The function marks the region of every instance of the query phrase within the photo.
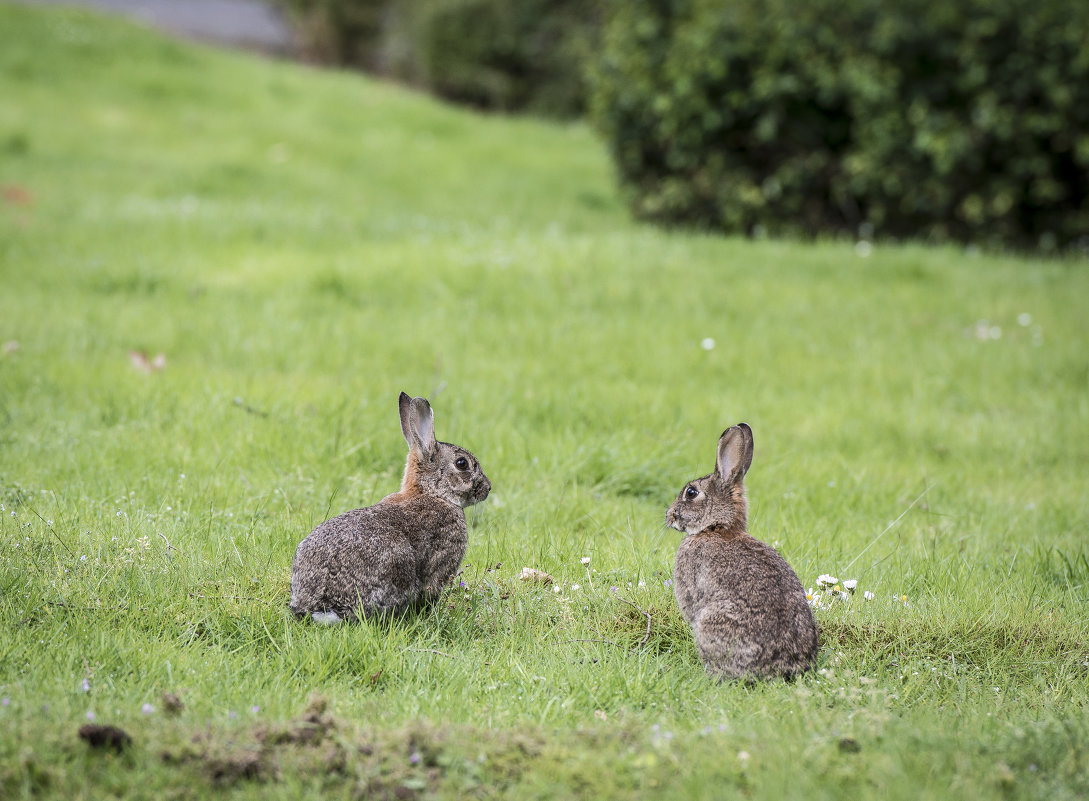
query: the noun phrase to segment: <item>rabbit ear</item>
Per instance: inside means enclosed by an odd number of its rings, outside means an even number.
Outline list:
[[[433,412],[427,400],[421,397],[411,400],[413,432],[416,444],[428,459],[432,458],[437,449],[437,443],[434,432]]]
[[[411,397],[402,391],[399,396],[399,411],[402,434],[406,442],[410,449],[414,446],[413,433],[414,425],[412,418],[413,412]]]
[[[724,431],[718,443],[716,465],[716,475],[729,485],[741,482],[751,465],[754,452],[753,434],[750,427],[745,423],[740,423]]]

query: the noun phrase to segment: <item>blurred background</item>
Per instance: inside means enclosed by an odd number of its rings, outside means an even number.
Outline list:
[[[28,5],[86,7],[125,16],[174,34],[229,46],[249,48],[285,55],[297,52],[292,32],[279,7],[264,0],[18,0]]]
[[[587,116],[606,142],[629,206],[637,216],[663,223],[751,235],[800,234],[963,242],[1048,252],[1089,249],[1089,4],[1054,0],[914,0],[893,4],[863,0],[604,1],[600,0],[75,0],[81,4],[123,13],[180,34],[360,70],[480,109],[570,119]]]

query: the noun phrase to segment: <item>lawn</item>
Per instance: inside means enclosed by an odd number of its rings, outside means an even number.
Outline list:
[[[1089,793],[1089,313],[1089,263],[910,245],[757,241],[656,230],[630,222],[602,146],[585,126],[480,116],[369,79],[195,47],[83,12],[0,5],[0,797],[6,798],[304,798],[657,798],[1077,798]],[[819,608],[819,671],[793,683],[717,684],[706,678],[669,586],[678,533],[664,527],[664,511],[686,480],[711,471],[718,433],[741,419],[753,426],[757,451],[748,480],[751,533],[778,547],[809,588],[822,572],[859,581],[856,595]],[[286,609],[295,544],[326,516],[376,501],[398,487],[406,450],[396,419],[399,390],[431,398],[439,438],[471,448],[494,483],[491,498],[469,510],[470,546],[460,581],[433,611],[396,622],[328,628],[297,622]],[[88,722],[122,728],[133,742],[121,752],[89,748],[77,733]],[[553,585],[518,581],[525,566],[551,573]]]

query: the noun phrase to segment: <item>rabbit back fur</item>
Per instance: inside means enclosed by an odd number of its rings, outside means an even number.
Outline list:
[[[384,501],[376,506],[348,511],[319,525],[298,547],[293,572],[291,608],[298,614],[308,612],[333,613],[343,619],[356,615],[357,608],[368,614],[399,613],[411,607],[420,595],[437,596],[445,582],[454,575],[467,549],[467,528],[462,510],[448,505],[441,507],[421,496],[401,501]],[[369,532],[396,532],[404,536],[365,536]]]
[[[675,595],[683,616],[691,626],[699,654],[709,673],[721,678],[761,678],[776,675],[790,676],[810,668],[816,650],[817,638],[815,624],[800,582],[791,568],[773,548],[746,534],[727,536],[713,529],[685,538],[678,550],[674,575]]]

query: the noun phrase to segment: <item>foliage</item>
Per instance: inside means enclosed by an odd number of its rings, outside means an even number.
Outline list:
[[[287,9],[304,56],[319,62],[350,65],[377,72],[383,71],[385,56],[383,45],[388,17],[394,7],[390,0],[280,0],[280,4]]]
[[[1075,799],[1087,795],[1087,557],[1086,269],[1072,261],[965,255],[963,249],[877,246],[864,258],[845,242],[802,244],[670,233],[633,224],[612,191],[608,158],[586,127],[471,114],[377,81],[188,45],[79,10],[0,4],[0,491],[0,797],[8,798],[692,798],[812,799],[893,798]],[[821,672],[788,684],[715,684],[707,680],[667,583],[679,534],[663,527],[662,512],[687,479],[710,471],[719,432],[742,418],[754,426],[757,454],[748,478],[752,531],[778,547],[809,586],[822,573],[859,581],[854,597],[819,607]],[[398,389],[431,396],[440,437],[471,447],[493,480],[493,497],[469,510],[470,550],[460,581],[430,613],[382,624],[327,628],[297,622],[286,609],[292,550],[312,526],[332,513],[375,501],[398,486],[405,450],[395,411]],[[91,750],[77,732],[89,723],[121,727],[133,740],[122,753]],[[552,586],[519,581],[523,565],[551,573]]]
[[[526,111],[557,116],[575,116],[582,112],[585,97],[584,66],[596,42],[599,2],[583,0],[525,0],[515,3],[504,0],[431,0],[420,3],[417,42],[424,83],[441,96],[489,109]]]
[[[486,109],[525,112],[569,118],[581,114],[585,103],[584,69],[598,38],[602,0],[523,0],[514,4],[505,0],[415,0],[409,4],[384,0],[284,0],[292,10],[301,37],[308,51],[320,60],[357,66],[424,88],[444,98]]]
[[[634,209],[640,217],[742,232],[841,232],[1024,245],[1052,249],[1076,243],[1089,248],[1089,60],[1089,5],[1056,0],[909,0],[894,4],[870,0],[640,0],[613,5],[594,85],[594,118],[606,137]]]

